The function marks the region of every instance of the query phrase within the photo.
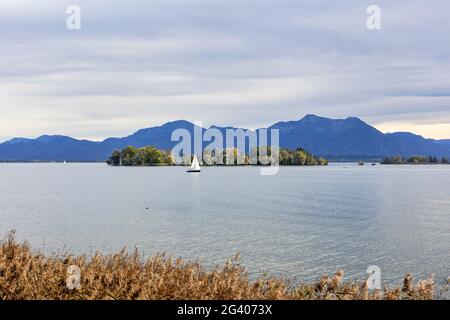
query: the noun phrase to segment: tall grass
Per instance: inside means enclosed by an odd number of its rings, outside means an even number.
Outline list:
[[[344,272],[339,271],[333,276],[323,276],[315,283],[292,286],[284,278],[264,277],[254,281],[249,281],[246,271],[239,265],[237,256],[211,270],[206,270],[199,262],[187,262],[164,255],[158,255],[144,260],[137,250],[129,254],[124,250],[115,254],[105,255],[98,253],[89,258],[87,256],[57,255],[46,256],[39,252],[32,251],[27,243],[16,243],[14,232],[10,232],[0,243],[0,299],[195,299],[248,299],[252,300],[275,299],[374,299],[430,299],[442,297],[448,289],[448,283],[438,289],[431,278],[414,284],[411,274],[406,276],[402,285],[396,288],[384,288],[383,290],[369,291],[367,281],[360,283],[343,283]],[[81,281],[79,289],[69,290],[66,284],[68,266],[75,265],[81,269]]]

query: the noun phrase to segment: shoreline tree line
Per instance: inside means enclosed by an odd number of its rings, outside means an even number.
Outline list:
[[[402,157],[398,155],[394,157],[388,157],[384,158],[381,162],[381,164],[449,164],[450,162],[448,158],[446,157],[439,158],[434,156],[417,156],[419,155],[408,157],[410,158],[402,158]]]
[[[162,150],[149,146],[138,148],[129,146],[121,150],[114,150],[106,162],[112,166],[159,166],[182,165],[187,165],[191,163],[191,156],[184,157],[182,163],[176,163],[172,157],[170,151]],[[262,165],[270,163],[268,159],[273,156],[274,151],[269,147],[260,147],[252,149],[247,155],[236,148],[228,148],[221,150],[213,150],[205,149],[203,152],[203,161],[200,161],[202,165],[210,166],[219,165]],[[296,165],[300,166],[309,165],[328,165],[328,161],[322,157],[316,157],[311,153],[302,148],[298,148],[294,150],[281,148],[278,151],[280,165]]]

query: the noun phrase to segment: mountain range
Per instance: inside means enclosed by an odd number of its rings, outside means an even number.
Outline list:
[[[400,155],[404,157],[415,155],[430,155],[438,157],[450,157],[450,139],[444,140],[427,139],[419,135],[407,132],[383,133],[356,117],[349,117],[345,119],[333,119],[311,115],[307,115],[299,120],[275,123],[268,129],[279,129],[281,147],[293,149],[301,147],[317,155],[324,156],[331,160],[378,159],[388,156]],[[177,142],[171,142],[171,135],[174,130],[180,128],[186,129],[193,134],[194,124],[184,120],[179,120],[161,125],[140,130],[131,135],[120,138],[108,138],[102,141],[77,140],[71,137],[58,135],[43,135],[35,139],[15,138],[0,144],[0,161],[105,161],[113,150],[120,149],[130,146],[140,147],[150,145],[160,149],[170,150]],[[229,127],[211,126],[223,132]]]

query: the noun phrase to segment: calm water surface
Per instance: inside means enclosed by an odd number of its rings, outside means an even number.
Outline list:
[[[208,266],[223,262],[229,257],[239,252],[252,277],[263,274],[282,275],[300,280],[314,280],[324,273],[344,269],[347,279],[354,278],[362,279],[368,266],[374,264],[381,267],[383,284],[399,283],[404,273],[410,272],[419,277],[425,277],[434,272],[437,282],[450,275],[450,166],[359,166],[352,164],[333,164],[327,167],[282,167],[276,176],[259,176],[259,168],[204,168],[202,174],[187,174],[182,167],[115,168],[100,164],[0,164],[0,232],[3,236],[7,230],[16,229],[19,240],[28,240],[34,248],[49,252],[93,253],[96,249],[108,252],[136,246],[146,255],[165,252],[188,259],[198,259]]]

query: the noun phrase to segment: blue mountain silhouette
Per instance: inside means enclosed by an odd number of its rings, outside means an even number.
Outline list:
[[[299,120],[275,123],[268,128],[280,129],[280,146],[292,149],[302,147],[317,155],[322,155],[332,159],[373,159],[387,156],[400,155],[406,157],[413,155],[430,155],[440,157],[450,157],[450,140],[442,140],[426,139],[421,136],[406,132],[400,132],[385,134],[356,117],[349,117],[345,119],[331,119],[314,115],[307,115]],[[170,150],[177,142],[171,142],[171,135],[174,130],[180,128],[188,130],[193,134],[194,124],[184,120],[172,121],[159,126],[142,129],[129,136],[120,138],[108,138],[102,141],[78,140],[70,137],[57,135],[52,136],[44,135],[35,139],[15,138],[0,144],[0,161],[103,161],[107,159],[113,150],[131,146],[139,147],[151,145],[161,149]],[[223,132],[229,127],[212,126]]]

